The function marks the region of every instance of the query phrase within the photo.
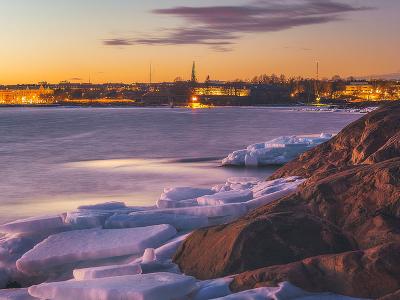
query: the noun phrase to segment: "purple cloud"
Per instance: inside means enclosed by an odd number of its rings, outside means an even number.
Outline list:
[[[355,6],[335,0],[300,0],[274,1],[260,0],[246,5],[232,6],[217,6],[195,7],[183,6],[164,9],[156,9],[151,12],[155,14],[171,16],[182,19],[188,22],[186,26],[168,30],[161,35],[155,36],[124,39],[112,39],[103,41],[105,45],[116,45],[120,46],[140,44],[153,45],[180,45],[184,44],[207,45],[218,51],[226,51],[245,33],[260,33],[284,30],[300,26],[326,23],[341,20],[344,13],[366,10],[372,8]]]

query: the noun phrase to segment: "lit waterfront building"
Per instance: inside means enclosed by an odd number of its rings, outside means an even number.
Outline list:
[[[197,87],[193,89],[193,94],[199,96],[227,96],[244,97],[248,97],[250,94],[250,89],[246,88],[241,88],[230,86],[206,86],[204,87]]]
[[[46,105],[55,103],[54,97],[54,90],[46,88],[46,89],[42,86],[38,89],[10,89],[0,90],[0,105]]]
[[[370,84],[367,82],[351,82],[350,84],[346,85],[344,93],[347,95],[364,94],[370,94],[374,92],[374,87]]]

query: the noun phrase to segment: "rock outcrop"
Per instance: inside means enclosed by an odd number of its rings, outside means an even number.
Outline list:
[[[253,211],[231,224],[198,230],[189,237],[177,252],[174,259],[185,273],[204,279],[245,272],[235,277],[232,287],[235,291],[287,281],[310,291],[328,291],[356,297],[386,297],[393,300],[400,288],[400,220],[400,104],[380,109],[367,115],[347,127],[330,141],[311,150],[277,171],[271,178],[298,175],[309,178],[296,193]]]
[[[306,152],[276,171],[271,178],[273,179],[283,177],[295,175],[307,178],[319,173],[331,170],[336,171],[345,169],[351,166],[362,164],[371,164],[398,157],[400,152],[400,104],[393,104],[370,113],[349,125],[345,128],[336,136],[329,141],[311,150]]]
[[[330,291],[338,294],[349,295],[366,298],[377,298],[397,291],[400,285],[400,243],[390,243],[384,245],[369,249],[365,251],[355,251],[332,255],[319,256],[310,258],[297,262],[285,265],[279,265],[243,273],[235,277],[230,287],[235,291],[238,291],[265,286],[271,286],[283,281],[288,281],[297,286],[309,291],[316,292]]]
[[[249,270],[253,270],[265,266],[288,263],[321,254],[336,253],[350,250],[354,248],[353,244],[338,228],[327,222],[310,214],[288,211],[266,214],[262,214],[249,218],[242,219],[230,225],[219,226],[208,229],[196,230],[186,241],[175,256],[175,260],[186,274],[202,279],[216,278]]]

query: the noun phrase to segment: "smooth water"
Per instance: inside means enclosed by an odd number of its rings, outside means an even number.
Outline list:
[[[154,203],[165,186],[209,186],[224,182],[226,178],[234,176],[254,176],[262,178],[271,174],[273,168],[255,169],[236,169],[219,167],[219,160],[230,152],[254,143],[268,140],[283,135],[313,134],[323,132],[334,133],[363,115],[357,113],[335,112],[314,112],[294,111],[289,108],[223,108],[199,110],[144,108],[1,108],[0,113],[0,223],[22,217],[70,210],[80,205],[108,201],[124,201],[132,205],[149,205]]]

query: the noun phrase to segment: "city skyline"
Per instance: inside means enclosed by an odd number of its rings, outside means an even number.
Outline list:
[[[318,1],[314,0],[258,1],[239,0],[231,1],[169,1],[161,4],[154,1],[143,3],[125,0],[115,1],[106,0],[81,2],[74,0],[62,1],[39,0],[35,2],[20,0],[3,4],[0,14],[4,46],[0,50],[2,65],[0,69],[0,84],[33,83],[41,81],[56,82],[66,80],[74,82],[115,82],[149,82],[149,65],[151,65],[153,82],[172,81],[177,77],[189,79],[192,62],[196,61],[198,80],[203,81],[209,74],[211,79],[232,80],[238,78],[246,79],[261,73],[282,73],[288,76],[315,77],[315,62],[320,61],[320,78],[336,75],[346,76],[366,76],[400,73],[400,66],[396,53],[400,43],[397,33],[400,23],[397,17],[400,5],[396,0],[341,1],[337,0]]]

